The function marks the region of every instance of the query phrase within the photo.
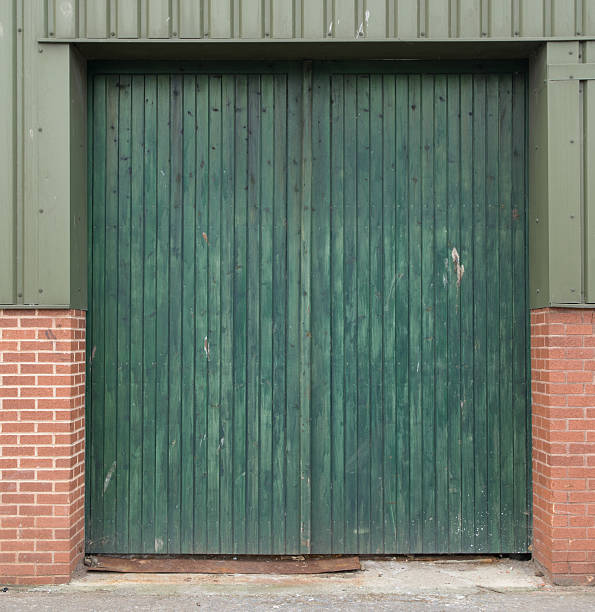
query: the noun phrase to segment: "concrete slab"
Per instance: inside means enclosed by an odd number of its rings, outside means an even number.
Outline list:
[[[108,611],[121,610],[196,610],[200,608],[212,610],[377,610],[434,610],[467,609],[498,610],[595,610],[595,589],[554,587],[546,584],[532,563],[503,559],[472,561],[449,560],[441,561],[411,561],[396,559],[363,561],[361,572],[302,576],[223,575],[155,574],[114,574],[91,572],[81,575],[70,584],[56,587],[12,588],[0,595],[0,610],[59,610],[63,612],[86,610]]]

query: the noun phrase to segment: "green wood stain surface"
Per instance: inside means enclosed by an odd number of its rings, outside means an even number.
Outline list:
[[[87,423],[87,551],[93,553],[299,554],[494,553],[527,552],[530,540],[528,383],[525,75],[502,63],[458,74],[449,66],[393,62],[201,65],[180,70],[129,68],[120,75],[99,65],[90,73],[90,236]]]

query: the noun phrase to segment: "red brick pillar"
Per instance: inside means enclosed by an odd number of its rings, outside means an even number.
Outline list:
[[[533,470],[534,558],[552,580],[559,584],[595,584],[595,310],[547,308],[531,312],[531,325]]]
[[[84,549],[84,408],[85,386],[85,313],[77,310],[7,310],[0,312],[0,584],[49,584],[69,581],[75,568],[82,562]]]

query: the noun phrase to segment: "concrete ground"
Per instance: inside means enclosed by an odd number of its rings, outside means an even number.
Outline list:
[[[478,560],[474,561],[452,560],[423,561],[397,559],[363,561],[360,572],[308,576],[145,574],[115,574],[91,572],[82,575],[68,585],[52,587],[8,587],[7,591],[0,590],[0,611],[73,611],[176,610],[250,611],[271,610],[480,610],[595,611],[595,588],[568,588],[550,586],[537,574],[533,563],[504,559]]]

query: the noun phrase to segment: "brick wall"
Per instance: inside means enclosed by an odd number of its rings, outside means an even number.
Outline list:
[[[84,441],[85,313],[77,310],[0,310],[0,584],[41,584],[67,582],[83,557],[84,533]]]
[[[595,583],[595,310],[563,309],[542,309],[531,312],[531,329],[533,454],[534,548],[534,558],[554,581],[560,584]]]

